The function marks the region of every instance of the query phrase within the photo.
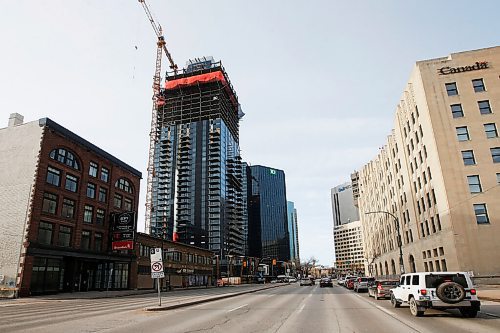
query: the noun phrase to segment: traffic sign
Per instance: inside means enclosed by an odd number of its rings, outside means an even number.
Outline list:
[[[162,253],[161,248],[151,248],[150,250],[150,254],[151,262],[162,262]]]

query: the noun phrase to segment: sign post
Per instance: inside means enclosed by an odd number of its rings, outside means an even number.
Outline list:
[[[160,278],[164,278],[165,276],[163,268],[162,252],[162,248],[151,248],[150,250],[151,266],[151,277],[157,279],[157,284],[158,294],[159,306],[161,306],[160,282]]]

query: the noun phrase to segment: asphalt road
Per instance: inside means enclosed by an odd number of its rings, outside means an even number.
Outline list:
[[[291,284],[254,293],[162,312],[146,312],[142,309],[155,303],[154,295],[147,295],[97,300],[39,300],[23,303],[0,303],[0,332],[170,332],[222,332],[226,333],[241,332],[329,332],[358,332],[383,333],[398,332],[500,332],[500,303],[490,302],[483,302],[483,312],[475,319],[464,319],[455,311],[428,311],[423,318],[416,318],[411,316],[407,307],[393,309],[388,301],[375,301],[365,294],[357,294],[341,287],[325,288],[302,286]],[[196,297],[201,293],[214,293],[222,292],[216,289],[209,291],[192,291],[188,294],[165,297]]]

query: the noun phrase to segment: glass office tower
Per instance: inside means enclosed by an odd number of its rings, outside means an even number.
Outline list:
[[[210,249],[222,256],[230,254],[237,255],[245,255],[244,227],[246,220],[245,166],[241,161],[239,145],[239,120],[243,115],[234,90],[225,71],[220,62],[215,62],[209,58],[202,61],[191,61],[186,68],[174,74],[167,73],[166,83],[161,95],[156,128],[159,139],[155,146],[151,220],[149,228],[150,234],[167,239]]]
[[[248,219],[249,227],[249,245],[250,255],[258,257],[276,259],[279,261],[286,261],[290,260],[290,244],[287,211],[286,189],[285,182],[285,176],[284,171],[263,166],[251,166],[247,169],[248,173],[247,178],[250,184],[249,209]]]
[[[298,264],[300,263],[299,252],[298,235],[297,216],[297,211],[294,205],[294,202],[287,201],[287,218],[289,234],[290,250],[290,259]]]

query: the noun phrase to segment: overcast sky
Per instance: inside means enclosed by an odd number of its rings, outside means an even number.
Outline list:
[[[300,252],[302,260],[315,256],[323,265],[331,265],[333,260],[332,215],[330,201],[330,188],[347,181],[351,172],[375,157],[391,129],[395,109],[415,61],[446,56],[450,53],[499,45],[500,29],[500,1],[437,1],[433,0],[395,1],[273,1],[267,0],[241,1],[147,0],[156,18],[164,30],[168,47],[180,67],[190,58],[210,55],[222,61],[238,94],[245,116],[241,123],[240,145],[246,162],[282,169],[286,172],[287,199],[294,202],[298,212]],[[9,113],[17,112],[25,116],[25,122],[48,117],[126,162],[142,172],[139,229],[143,230],[152,89],[156,50],[156,38],[138,0],[3,1],[0,10],[0,127],[7,127]]]

